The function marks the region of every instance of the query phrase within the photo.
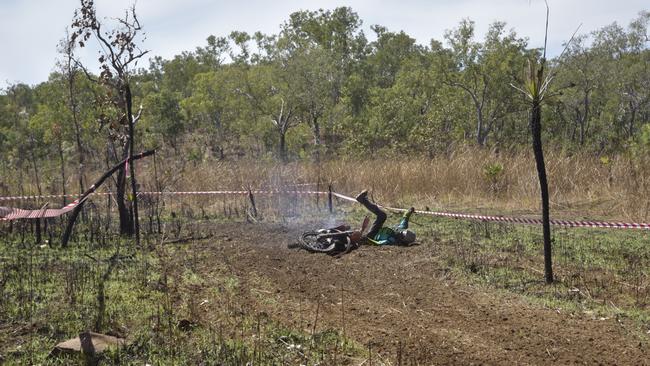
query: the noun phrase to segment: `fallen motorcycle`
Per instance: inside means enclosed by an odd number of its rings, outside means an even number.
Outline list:
[[[332,255],[347,253],[357,248],[361,243],[352,240],[353,233],[363,233],[367,228],[369,221],[367,216],[363,222],[360,230],[351,230],[350,226],[345,224],[330,228],[321,229],[303,232],[299,239],[299,247],[313,253],[324,253]]]

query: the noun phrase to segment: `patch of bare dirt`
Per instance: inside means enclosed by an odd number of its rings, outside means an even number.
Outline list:
[[[580,314],[571,314],[530,303],[520,296],[482,289],[456,283],[436,261],[437,245],[432,242],[410,247],[377,247],[365,246],[340,258],[287,248],[288,244],[296,241],[300,230],[269,224],[226,224],[219,227],[219,233],[212,239],[190,245],[199,261],[199,270],[207,275],[214,271],[237,277],[240,287],[237,300],[243,302],[250,309],[266,313],[275,320],[289,327],[310,332],[314,329],[336,329],[373,351],[375,359],[397,364],[401,353],[402,364],[488,364],[492,365],[519,364],[650,365],[650,344],[614,318],[602,320]]]

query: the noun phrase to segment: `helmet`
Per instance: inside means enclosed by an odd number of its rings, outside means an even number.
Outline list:
[[[408,244],[413,243],[416,239],[416,234],[412,231],[408,230],[404,230],[400,232],[401,236],[401,242],[404,244]]]

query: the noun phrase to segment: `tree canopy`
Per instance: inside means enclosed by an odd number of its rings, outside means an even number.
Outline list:
[[[368,38],[361,29],[362,20],[351,8],[341,7],[331,10],[301,11],[290,14],[277,34],[248,33],[235,30],[227,35],[208,35],[205,45],[167,59],[153,57],[147,67],[128,65],[128,79],[135,106],[143,105],[142,117],[135,134],[145,147],[162,147],[194,159],[268,158],[285,160],[335,158],[369,152],[381,154],[420,154],[431,157],[460,143],[505,148],[529,144],[528,111],[525,98],[510,85],[521,85],[528,58],[541,52],[503,22],[494,22],[482,39],[477,38],[474,21],[464,19],[441,39],[422,46],[404,31],[395,32],[380,25],[371,26],[374,35]],[[597,153],[624,152],[642,142],[650,129],[650,57],[648,28],[650,13],[643,10],[627,27],[615,23],[575,38],[561,57],[548,61],[554,80],[543,116],[543,138],[551,145],[570,150],[588,150]],[[101,101],[119,94],[119,82],[113,94],[86,80],[78,69],[59,67],[46,82],[32,87],[22,84],[11,85],[0,92],[0,151],[3,167],[19,165],[27,149],[33,148],[34,159],[43,161],[54,152],[73,162],[82,151],[101,167],[108,134],[115,133],[116,121]],[[104,66],[96,77],[108,84],[126,78],[109,67],[112,60],[104,58]],[[85,41],[83,32],[74,36],[77,41]],[[139,56],[139,49],[125,50]],[[90,20],[80,17],[78,26]]]

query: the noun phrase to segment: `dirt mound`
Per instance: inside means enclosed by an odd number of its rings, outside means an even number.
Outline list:
[[[207,274],[219,270],[237,277],[241,286],[239,299],[255,310],[264,312],[288,327],[309,331],[330,328],[339,330],[347,336],[370,348],[378,358],[401,364],[609,364],[650,365],[649,344],[615,319],[601,319],[582,314],[572,314],[530,303],[520,296],[455,283],[446,269],[436,262],[436,242],[409,247],[364,247],[338,258],[287,248],[288,244],[297,241],[299,231],[276,225],[259,224],[225,224],[216,238],[192,246],[201,261],[200,270]]]

